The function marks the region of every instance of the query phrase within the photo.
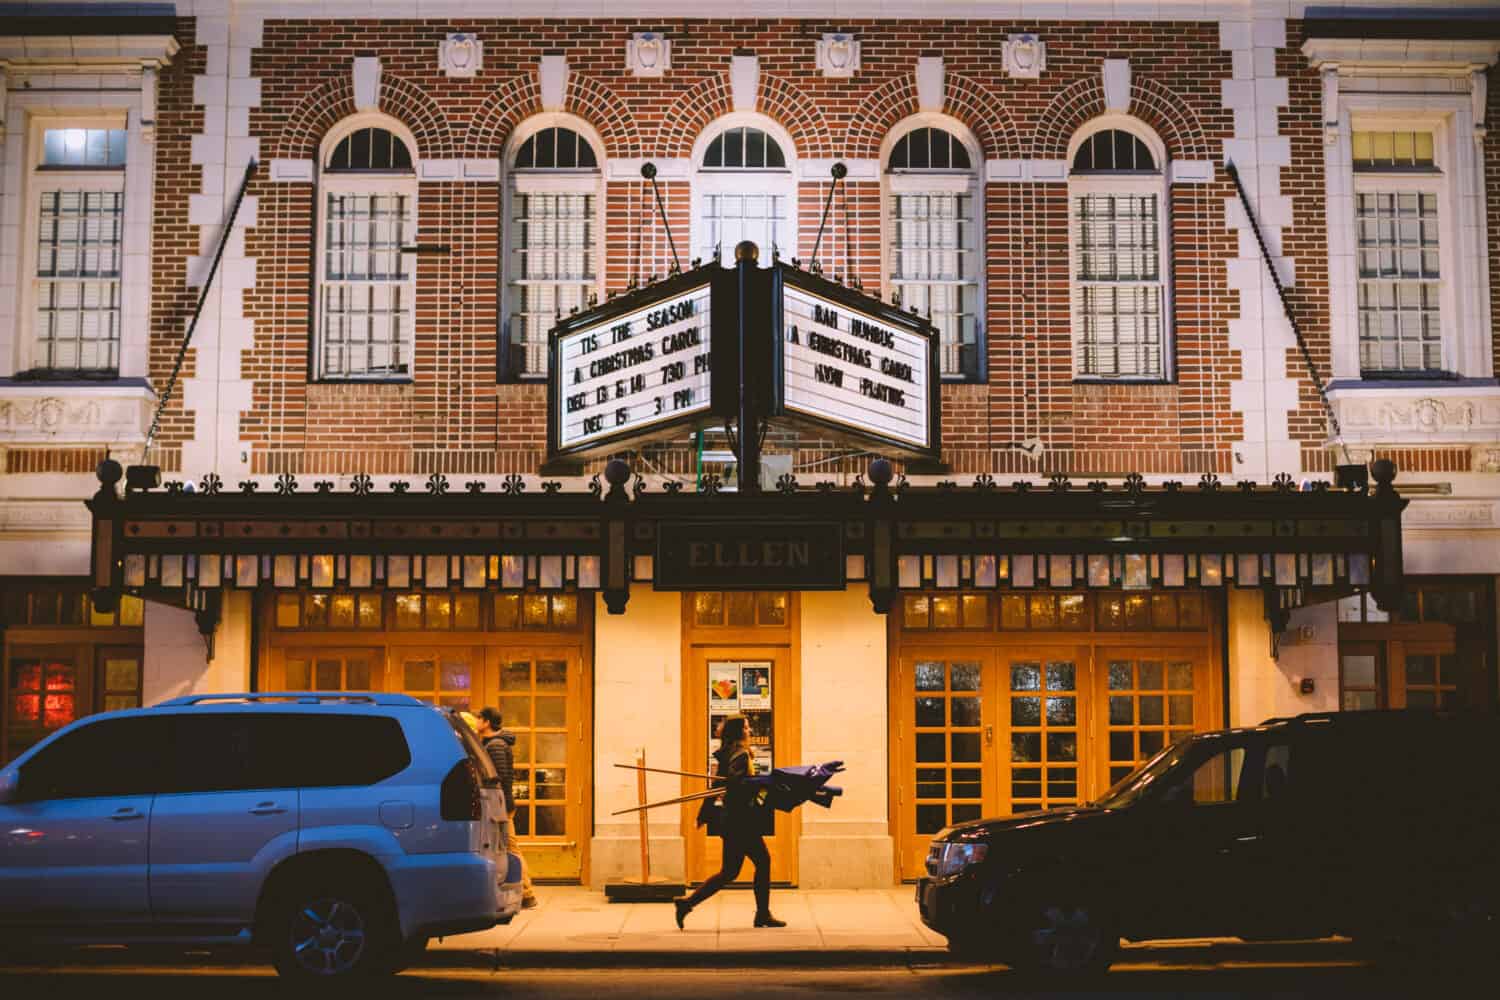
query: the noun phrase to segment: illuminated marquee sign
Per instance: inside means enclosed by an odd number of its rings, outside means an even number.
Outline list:
[[[711,278],[701,271],[650,288],[650,300],[638,305],[639,295],[607,308],[593,310],[559,326],[552,333],[549,404],[549,433],[553,454],[575,454],[613,449],[661,433],[665,428],[707,417],[711,404]]]
[[[934,455],[938,449],[936,344],[932,327],[916,315],[905,313],[811,275],[788,271],[782,284],[780,413],[810,420],[823,429],[848,437],[871,438],[910,454]]]

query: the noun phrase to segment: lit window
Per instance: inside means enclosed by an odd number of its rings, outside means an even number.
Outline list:
[[[917,127],[899,137],[887,158],[889,241],[887,252],[887,282],[904,306],[929,316],[939,333],[941,373],[946,377],[977,377],[979,370],[980,255],[977,248],[981,225],[977,214],[980,201],[978,181],[967,146],[956,135],[938,127]]]
[[[1354,199],[1357,255],[1357,307],[1360,369],[1365,374],[1439,372],[1443,371],[1443,278],[1440,257],[1440,175],[1436,172],[1432,131],[1355,130],[1350,139],[1355,179]]]
[[[696,255],[706,260],[718,256],[725,266],[734,266],[733,249],[739,243],[748,239],[758,244],[760,266],[770,266],[776,253],[791,255],[796,233],[792,224],[795,196],[795,180],[789,169],[787,157],[780,143],[765,130],[749,126],[732,126],[718,133],[708,144],[701,159],[695,185],[694,247]]]
[[[1070,176],[1070,228],[1076,373],[1081,377],[1111,379],[1161,379],[1167,377],[1167,319],[1165,181],[1161,168],[1144,140],[1122,129],[1104,129],[1085,138],[1074,154]]]
[[[87,128],[51,128],[42,130],[40,163],[35,176],[36,248],[33,293],[34,369],[57,373],[116,373],[119,367],[121,336],[121,278],[124,228],[126,133],[123,129]]]
[[[517,150],[508,183],[509,214],[506,307],[511,371],[521,377],[545,377],[547,370],[547,332],[564,315],[585,307],[598,282],[598,211],[601,179],[596,152],[588,140],[571,128],[547,127],[528,137]]]
[[[315,366],[319,378],[352,379],[401,377],[410,374],[415,270],[401,249],[414,241],[417,185],[410,152],[405,142],[390,130],[365,126],[341,138],[327,159],[321,185],[322,243],[319,255],[319,335]]]

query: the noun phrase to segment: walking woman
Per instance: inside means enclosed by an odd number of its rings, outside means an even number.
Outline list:
[[[695,907],[737,878],[746,858],[754,864],[755,927],[785,927],[786,923],[773,917],[769,910],[770,856],[764,840],[766,810],[756,802],[757,788],[746,781],[754,772],[753,759],[748,746],[747,720],[742,714],[726,717],[719,730],[720,746],[714,755],[717,762],[715,784],[725,786],[719,831],[710,828],[709,833],[719,833],[723,839],[722,869],[704,882],[690,896],[675,897],[676,920],[680,930],[684,925],[684,919]]]

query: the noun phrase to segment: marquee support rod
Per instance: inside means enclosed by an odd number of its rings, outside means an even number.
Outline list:
[[[682,268],[665,210],[663,201],[656,178],[658,170],[653,162],[645,162],[641,168],[641,176],[649,181],[652,187],[659,216],[668,240],[674,263],[674,269],[680,272]]]
[[[821,240],[828,218],[833,198],[840,181],[846,177],[848,171],[845,163],[837,162],[831,166],[831,173],[833,181],[825,201],[817,235],[811,257],[812,265],[816,267]]]

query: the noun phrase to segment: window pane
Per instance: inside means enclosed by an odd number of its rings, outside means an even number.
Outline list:
[[[1161,377],[1164,373],[1164,322],[1163,318],[1159,204],[1155,194],[1095,193],[1074,198],[1074,282],[1075,314],[1079,323],[1077,368],[1080,374],[1107,377]]]
[[[120,330],[120,269],[123,258],[123,191],[55,191],[42,192],[39,201],[34,325],[38,368],[60,371],[113,371],[118,369]]]
[[[1365,192],[1355,196],[1358,282],[1358,322],[1361,368],[1366,371],[1413,371],[1442,369],[1439,229],[1435,194]]]

